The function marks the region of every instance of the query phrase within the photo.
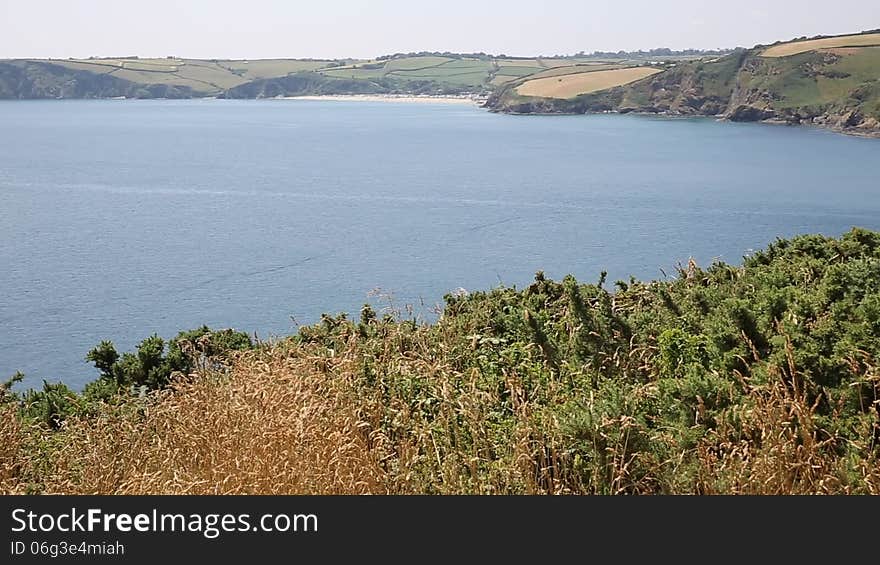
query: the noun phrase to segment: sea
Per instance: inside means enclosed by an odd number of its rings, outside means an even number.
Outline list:
[[[734,264],[775,240],[812,232],[836,237],[856,226],[880,230],[880,140],[849,137],[820,129],[629,115],[561,116],[511,116],[463,104],[308,100],[98,100],[0,102],[0,381],[21,370],[26,388],[60,380],[78,390],[99,373],[83,359],[90,348],[107,339],[126,352],[152,333],[166,338],[202,325],[246,331],[262,341],[281,338],[329,313],[356,316],[363,304],[430,322],[441,312],[445,294],[530,284],[538,270],[555,279],[570,274],[585,282],[597,282],[604,270],[610,287],[615,280],[672,278],[689,259],[704,267],[718,260]]]

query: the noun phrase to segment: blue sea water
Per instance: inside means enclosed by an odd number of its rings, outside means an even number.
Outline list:
[[[813,129],[632,116],[509,117],[462,105],[286,100],[257,100],[0,102],[0,379],[23,370],[26,387],[60,379],[77,389],[98,375],[82,358],[101,339],[111,339],[124,351],[154,332],[166,337],[196,326],[233,327],[266,338],[294,333],[298,324],[315,322],[324,311],[357,313],[363,303],[388,304],[369,294],[377,288],[391,295],[398,308],[410,303],[427,317],[448,291],[528,284],[538,269],[557,279],[569,273],[590,282],[608,270],[608,279],[661,278],[692,257],[702,266],[717,259],[733,263],[777,238],[816,232],[836,236],[856,225],[880,230],[879,140],[853,138]]]

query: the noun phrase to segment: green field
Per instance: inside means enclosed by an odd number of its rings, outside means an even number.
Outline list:
[[[322,75],[335,78],[370,80],[394,79],[400,81],[431,81],[441,84],[472,87],[476,89],[483,88],[490,83],[493,66],[492,61],[473,58],[458,58],[427,56],[393,58],[386,61],[369,61],[334,69],[325,69],[318,71]]]
[[[243,60],[197,60],[172,58],[168,59],[126,59],[108,58],[106,59],[76,59],[52,60],[50,63],[74,70],[110,75],[136,83],[145,85],[164,84],[192,88],[195,92],[205,94],[215,94],[253,80],[286,76],[292,73],[311,71],[333,65],[333,61],[291,60],[280,59],[251,61]]]
[[[517,77],[527,76],[544,71],[544,67],[520,66],[503,65],[505,66],[500,66],[496,74]]]
[[[250,61],[244,60],[218,60],[216,64],[234,74],[248,80],[271,78],[285,75],[296,72],[311,71],[326,67],[333,62],[324,61],[276,59]]]

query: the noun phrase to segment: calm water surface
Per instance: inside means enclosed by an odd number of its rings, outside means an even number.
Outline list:
[[[845,137],[820,130],[627,116],[513,117],[459,105],[310,101],[69,101],[0,103],[0,379],[23,370],[29,386],[60,379],[78,388],[98,373],[82,360],[89,348],[108,337],[125,351],[153,332],[166,337],[202,324],[246,330],[263,338],[296,332],[295,322],[312,323],[324,312],[357,311],[376,287],[394,294],[396,303],[431,308],[450,290],[528,284],[537,269],[559,278],[568,273],[592,282],[606,269],[611,281],[635,276],[657,278],[692,256],[702,265],[718,259],[734,263],[776,238],[814,231],[835,236],[856,225],[880,230],[879,141]]]

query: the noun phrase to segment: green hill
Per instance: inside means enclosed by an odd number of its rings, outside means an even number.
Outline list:
[[[711,116],[738,121],[761,121],[822,126],[849,133],[880,136],[880,33],[866,33],[856,35],[808,39],[739,51],[724,57],[703,58],[687,62],[662,62],[654,66],[664,71],[644,79],[599,90],[583,91],[564,98],[529,95],[529,86],[534,77],[526,77],[504,85],[489,100],[489,106],[498,111],[521,113],[579,113],[608,111]]]
[[[393,55],[371,60],[220,60],[113,58],[32,60],[28,59],[0,61],[0,99],[79,98],[125,97],[130,98],[181,98],[204,97],[250,98],[318,94],[404,93],[409,94],[487,94],[499,86],[533,74],[578,69],[582,65],[598,68],[610,64],[626,65],[634,64],[648,55],[588,56],[529,58],[495,57],[483,54],[418,53]]]

